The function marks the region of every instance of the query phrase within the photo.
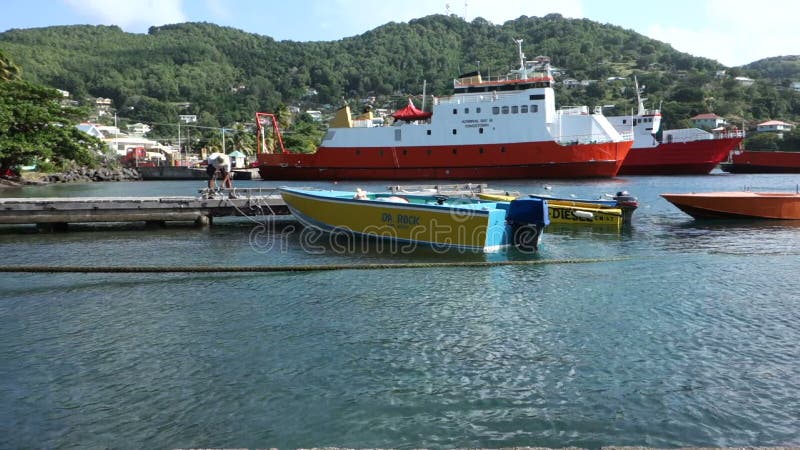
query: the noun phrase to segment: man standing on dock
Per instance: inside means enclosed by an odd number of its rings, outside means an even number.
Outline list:
[[[210,192],[217,189],[216,178],[221,175],[222,179],[223,188],[232,188],[231,173],[231,164],[230,157],[225,154],[216,152],[211,154],[208,158],[207,174],[209,175],[208,187]]]

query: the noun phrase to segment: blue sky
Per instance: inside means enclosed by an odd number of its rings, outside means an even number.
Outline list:
[[[256,0],[4,0],[0,9],[0,30],[75,24],[114,24],[129,32],[146,33],[149,26],[190,21],[204,21],[232,27],[282,40],[310,41],[339,39],[360,34],[388,22],[404,22],[431,14],[456,14],[470,20],[480,16],[496,24],[522,16],[540,16],[556,12],[568,17],[588,19],[620,26],[670,44],[678,50],[714,59],[728,66],[742,65],[766,57],[800,53],[800,34],[795,30],[800,12],[800,2],[773,0],[750,1],[738,0],[672,0],[668,2],[619,0],[447,0],[366,1],[362,0],[304,0],[296,1]],[[536,49],[526,46],[525,53],[534,54]]]

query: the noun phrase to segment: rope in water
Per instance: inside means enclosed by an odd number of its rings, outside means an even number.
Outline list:
[[[305,272],[347,270],[373,270],[396,269],[437,268],[468,267],[527,266],[561,264],[580,264],[619,261],[627,258],[597,258],[595,259],[565,259],[510,261],[483,261],[392,263],[348,264],[309,265],[291,266],[186,266],[182,267],[166,266],[57,266],[50,265],[24,266],[0,266],[0,273],[257,273],[280,272]]]

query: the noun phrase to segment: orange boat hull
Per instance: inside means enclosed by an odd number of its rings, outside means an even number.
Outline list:
[[[673,194],[661,194],[661,196],[686,213],[697,219],[722,219],[751,218],[800,220],[800,194],[792,193],[746,192],[713,192],[709,193]]]

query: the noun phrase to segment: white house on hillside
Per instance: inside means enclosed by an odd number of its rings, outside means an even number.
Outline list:
[[[713,113],[706,113],[700,114],[689,119],[695,127],[703,129],[713,129],[717,128],[726,124],[725,119]]]
[[[791,131],[793,129],[794,125],[784,122],[776,120],[770,120],[757,125],[757,132],[770,132],[777,133],[778,137],[783,138],[783,133]]]
[[[135,123],[137,124],[127,125],[129,135],[134,136],[138,136],[140,137],[146,135],[151,129],[150,125],[139,123]]]

